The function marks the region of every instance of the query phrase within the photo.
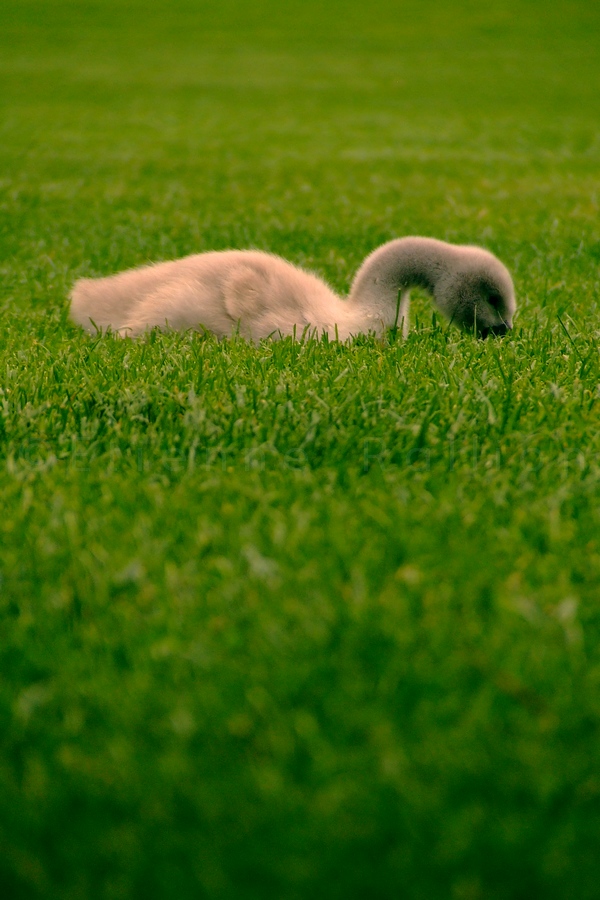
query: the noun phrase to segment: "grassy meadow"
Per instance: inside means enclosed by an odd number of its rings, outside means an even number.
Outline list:
[[[389,900],[590,900],[598,896],[600,803],[600,10],[587,0],[405,0],[243,3],[239,0],[3,0],[0,23],[0,893],[7,900]],[[256,246],[314,270],[344,294],[362,258],[382,242],[407,233],[487,246],[512,270],[520,307],[508,339],[481,341],[439,322],[425,296],[416,296],[416,324],[408,339],[363,337],[350,343],[218,341],[207,335],[152,333],[137,342],[85,335],[68,320],[68,292],[74,279],[207,249]]]

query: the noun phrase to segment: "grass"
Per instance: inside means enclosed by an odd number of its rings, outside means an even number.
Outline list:
[[[0,885],[9,900],[161,898],[452,898],[456,900],[597,897],[600,814],[600,655],[599,203],[600,15],[588,2],[509,0],[488,7],[472,2],[221,3],[6,0],[0,32],[0,247],[2,338],[0,351]],[[520,303],[516,329],[507,340],[479,342],[438,322],[423,297],[410,339],[261,344],[155,332],[139,342],[87,337],[68,322],[67,293],[74,278],[204,249],[254,245],[314,269],[344,292],[364,255],[388,238],[412,233],[483,244],[498,254],[514,273]]]

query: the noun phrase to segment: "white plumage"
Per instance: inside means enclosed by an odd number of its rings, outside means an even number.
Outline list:
[[[111,329],[122,336],[137,337],[152,328],[209,330],[222,338],[238,332],[249,340],[313,333],[343,340],[359,333],[381,333],[396,324],[408,333],[409,289],[419,285],[431,294],[434,304],[446,318],[465,330],[474,330],[483,337],[490,333],[503,334],[511,328],[516,305],[510,273],[492,253],[478,247],[454,245],[430,238],[408,237],[389,241],[369,255],[358,270],[348,297],[342,300],[322,279],[276,256],[253,250],[233,250],[209,252],[129,270],[101,279],[81,279],[75,283],[71,296],[71,317],[89,331]]]

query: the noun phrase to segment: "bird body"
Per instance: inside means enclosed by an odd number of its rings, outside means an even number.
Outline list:
[[[137,337],[152,327],[206,330],[223,337],[238,333],[250,340],[308,333],[327,334],[330,338],[344,340],[359,333],[381,333],[398,323],[408,332],[409,288],[419,286],[427,290],[442,313],[457,325],[482,333],[503,333],[511,326],[515,307],[514,292],[509,272],[495,256],[482,248],[453,245],[430,238],[408,237],[390,241],[371,253],[358,270],[348,297],[342,300],[321,278],[274,255],[254,250],[213,251],[133,269],[100,279],[81,279],[75,283],[71,296],[71,317],[89,331],[110,328],[122,336]]]

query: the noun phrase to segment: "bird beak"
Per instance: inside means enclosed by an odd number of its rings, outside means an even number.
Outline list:
[[[495,337],[504,336],[512,329],[512,325],[503,321],[502,323],[483,328],[479,331],[479,336],[484,339],[491,335]]]

